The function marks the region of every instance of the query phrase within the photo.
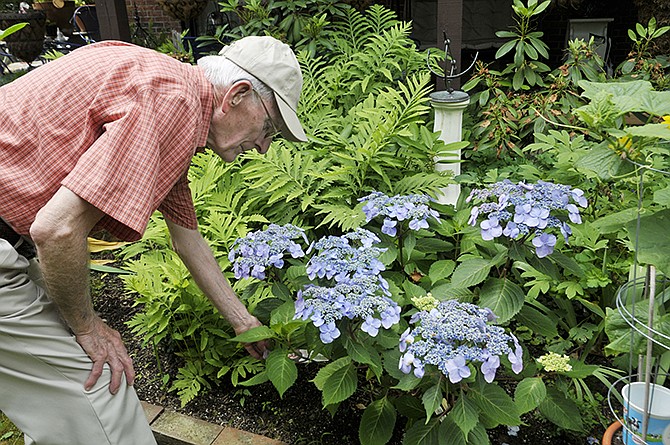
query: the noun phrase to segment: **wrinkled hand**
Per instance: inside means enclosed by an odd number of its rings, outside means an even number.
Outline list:
[[[126,380],[129,385],[133,385],[135,376],[133,362],[128,353],[118,331],[111,328],[98,317],[97,317],[91,328],[87,332],[76,334],[76,340],[88,355],[93,362],[92,370],[84,385],[86,391],[90,390],[96,383],[102,374],[105,363],[109,364],[111,371],[111,382],[109,388],[110,393],[116,394],[120,388],[122,376],[125,374]]]
[[[252,343],[245,343],[244,346],[248,353],[253,357],[259,359],[265,359],[270,351],[270,344],[265,340],[260,341]],[[245,324],[236,327],[235,330],[236,335],[239,335],[248,330],[252,328],[262,326],[262,324],[256,317],[250,316],[247,320]]]

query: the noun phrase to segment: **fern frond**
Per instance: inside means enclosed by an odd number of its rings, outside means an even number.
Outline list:
[[[330,228],[336,227],[345,232],[361,226],[365,223],[366,218],[363,212],[357,208],[353,209],[348,206],[342,205],[319,205],[318,208],[320,209],[317,215],[324,215],[317,226],[318,227],[322,227],[326,226]]]
[[[413,175],[404,177],[393,183],[393,187],[389,191],[392,195],[426,194],[435,197],[440,189],[444,188],[454,183],[453,176],[442,174],[436,172],[434,173],[417,173]]]

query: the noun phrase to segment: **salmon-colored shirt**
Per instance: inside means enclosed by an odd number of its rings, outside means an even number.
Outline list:
[[[63,57],[39,67],[0,89],[0,215],[20,234],[27,235],[36,214],[60,187],[64,186],[105,213],[98,227],[123,240],[132,241],[141,238],[152,213],[157,209],[176,224],[193,229],[198,228],[186,174],[191,160],[197,148],[205,145],[211,119],[213,95],[211,85],[197,66],[182,63],[156,51],[120,42],[107,41],[80,48]]]

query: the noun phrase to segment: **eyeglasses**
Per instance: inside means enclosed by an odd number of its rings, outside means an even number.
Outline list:
[[[269,138],[273,139],[282,133],[279,130],[271,116],[268,109],[265,104],[260,95],[255,89],[252,89],[258,99],[261,103],[266,114],[267,118],[266,123],[264,126],[265,138]],[[268,121],[271,128],[266,128]]]

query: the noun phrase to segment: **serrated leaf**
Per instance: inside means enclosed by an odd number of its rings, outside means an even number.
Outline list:
[[[496,384],[488,384],[481,386],[481,390],[473,391],[475,395],[472,400],[477,406],[480,412],[480,419],[486,428],[492,428],[501,424],[513,426],[514,425],[519,425],[521,421],[518,409],[510,396],[500,387]]]
[[[540,377],[529,377],[518,383],[515,389],[514,397],[516,405],[521,413],[526,413],[538,407],[541,402],[546,398],[546,386]]]
[[[491,268],[491,263],[487,260],[478,258],[474,258],[465,261],[458,266],[454,272],[452,278],[452,286],[457,287],[468,287],[476,285],[482,282],[487,278]]]
[[[324,405],[328,405],[338,403],[348,398],[356,391],[357,385],[357,375],[355,366],[351,363],[332,373],[325,382],[322,396]]]
[[[325,386],[326,382],[334,372],[350,364],[351,364],[351,357],[345,356],[330,363],[321,369],[319,371],[315,377],[312,381],[319,390],[323,391]]]
[[[523,306],[525,298],[525,294],[518,285],[507,279],[489,278],[484,284],[481,289],[479,304],[482,307],[489,307],[498,318],[496,322],[501,324],[507,322],[519,312]]]
[[[583,425],[580,412],[578,406],[572,401],[567,398],[560,392],[554,388],[550,387],[547,390],[547,395],[544,401],[538,407],[539,410],[548,420],[562,428],[575,431],[583,431]]]
[[[392,436],[397,416],[395,406],[385,397],[372,403],[365,409],[362,416],[359,429],[359,439],[362,445],[383,445],[387,443]]]
[[[416,422],[410,427],[406,431],[403,441],[403,445],[434,445],[438,443],[439,437],[440,423],[438,419],[432,419],[426,425],[422,422]]]
[[[469,398],[466,394],[462,394],[449,412],[448,417],[452,419],[466,437],[475,427],[479,422],[479,413],[476,406]]]
[[[237,336],[230,339],[230,341],[245,343],[252,343],[257,342],[263,340],[274,338],[276,335],[274,331],[266,326],[259,326],[248,330],[241,334]]]
[[[557,326],[557,322],[533,307],[525,305],[518,314],[516,320],[527,327],[535,334],[552,339],[558,335]]]
[[[441,404],[443,397],[440,383],[438,383],[425,391],[422,397],[422,401],[424,408],[426,416],[426,424],[430,420],[432,416]]]
[[[455,266],[455,262],[452,260],[440,260],[431,264],[429,271],[429,277],[432,283],[435,283],[440,280],[449,277],[454,270]]]
[[[268,377],[278,391],[281,398],[287,389],[291,387],[295,382],[297,378],[297,367],[294,361],[288,358],[289,351],[282,349],[273,349],[266,359],[266,372]]]

